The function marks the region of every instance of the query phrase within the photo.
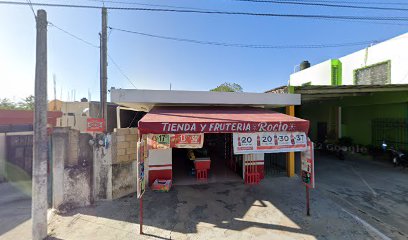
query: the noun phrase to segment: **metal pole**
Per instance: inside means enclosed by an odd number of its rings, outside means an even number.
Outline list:
[[[139,220],[140,230],[140,234],[143,234],[143,196],[140,197],[139,212]]]
[[[43,240],[47,235],[47,210],[48,206],[47,197],[47,164],[48,154],[47,131],[47,15],[45,10],[38,10],[36,20],[37,31],[36,44],[36,60],[35,83],[35,98],[34,121],[34,137],[32,175],[32,240]]]
[[[101,81],[100,85],[101,91],[101,97],[100,101],[101,101],[100,117],[104,119],[105,121],[105,131],[106,133],[107,123],[107,10],[104,6],[102,9],[102,22],[101,43],[100,57],[101,65],[100,63],[101,71]]]
[[[306,184],[306,204],[307,212],[307,216],[310,216],[310,205],[309,192],[309,188]]]

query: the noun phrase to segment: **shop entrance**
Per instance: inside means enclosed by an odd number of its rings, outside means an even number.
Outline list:
[[[210,168],[208,171],[208,176],[207,183],[222,182],[243,181],[242,176],[242,167],[232,166],[231,163],[234,157],[232,151],[232,134],[228,133],[218,133],[214,134],[204,134],[204,140],[203,147],[198,149],[180,148],[172,148],[172,155],[173,177],[173,184],[178,185],[184,185],[197,184],[202,182],[197,180],[196,174],[197,174],[194,163],[195,160],[210,161]]]

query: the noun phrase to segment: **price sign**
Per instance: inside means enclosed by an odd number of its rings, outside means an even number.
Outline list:
[[[257,136],[251,133],[244,133],[242,134],[237,134],[235,138],[234,139],[236,138],[236,141],[233,141],[237,143],[233,145],[236,147],[237,151],[252,151],[256,149],[256,140]]]
[[[282,133],[274,135],[277,137],[277,141],[279,146],[291,145],[292,144],[291,139],[291,135],[290,135],[286,133]]]
[[[261,153],[265,153],[288,152],[301,151],[305,150],[307,145],[306,138],[306,134],[303,132],[260,132],[256,133],[233,133],[234,154]]]

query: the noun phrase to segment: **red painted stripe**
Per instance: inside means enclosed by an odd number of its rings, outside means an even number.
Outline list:
[[[172,164],[166,164],[162,165],[149,165],[149,167],[159,167],[172,166]]]

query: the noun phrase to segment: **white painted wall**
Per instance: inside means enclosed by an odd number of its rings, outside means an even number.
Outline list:
[[[293,86],[300,86],[303,84],[310,82],[314,85],[330,85],[331,83],[331,60],[327,60],[327,61],[320,63],[309,68],[295,73],[290,76],[290,85]]]
[[[353,85],[353,71],[359,68],[386,61],[391,60],[391,84],[408,84],[408,70],[407,66],[408,62],[408,54],[405,49],[408,49],[408,33],[406,33],[397,37],[351,54],[346,56],[339,59],[342,63],[343,73],[343,85]],[[365,64],[366,52],[367,54],[367,61]]]
[[[386,61],[391,60],[391,84],[408,84],[408,54],[406,50],[408,47],[408,33],[407,33],[386,41],[348,55],[338,59],[342,62],[342,85],[353,85],[353,71],[359,68]],[[312,82],[312,85],[331,85],[331,61],[329,60],[313,66],[305,70],[294,73],[290,77],[290,85],[295,86],[299,86],[308,82]]]
[[[172,149],[170,148],[168,149],[159,149],[149,150],[149,151],[148,159],[150,167],[152,165],[163,165],[172,164]]]

